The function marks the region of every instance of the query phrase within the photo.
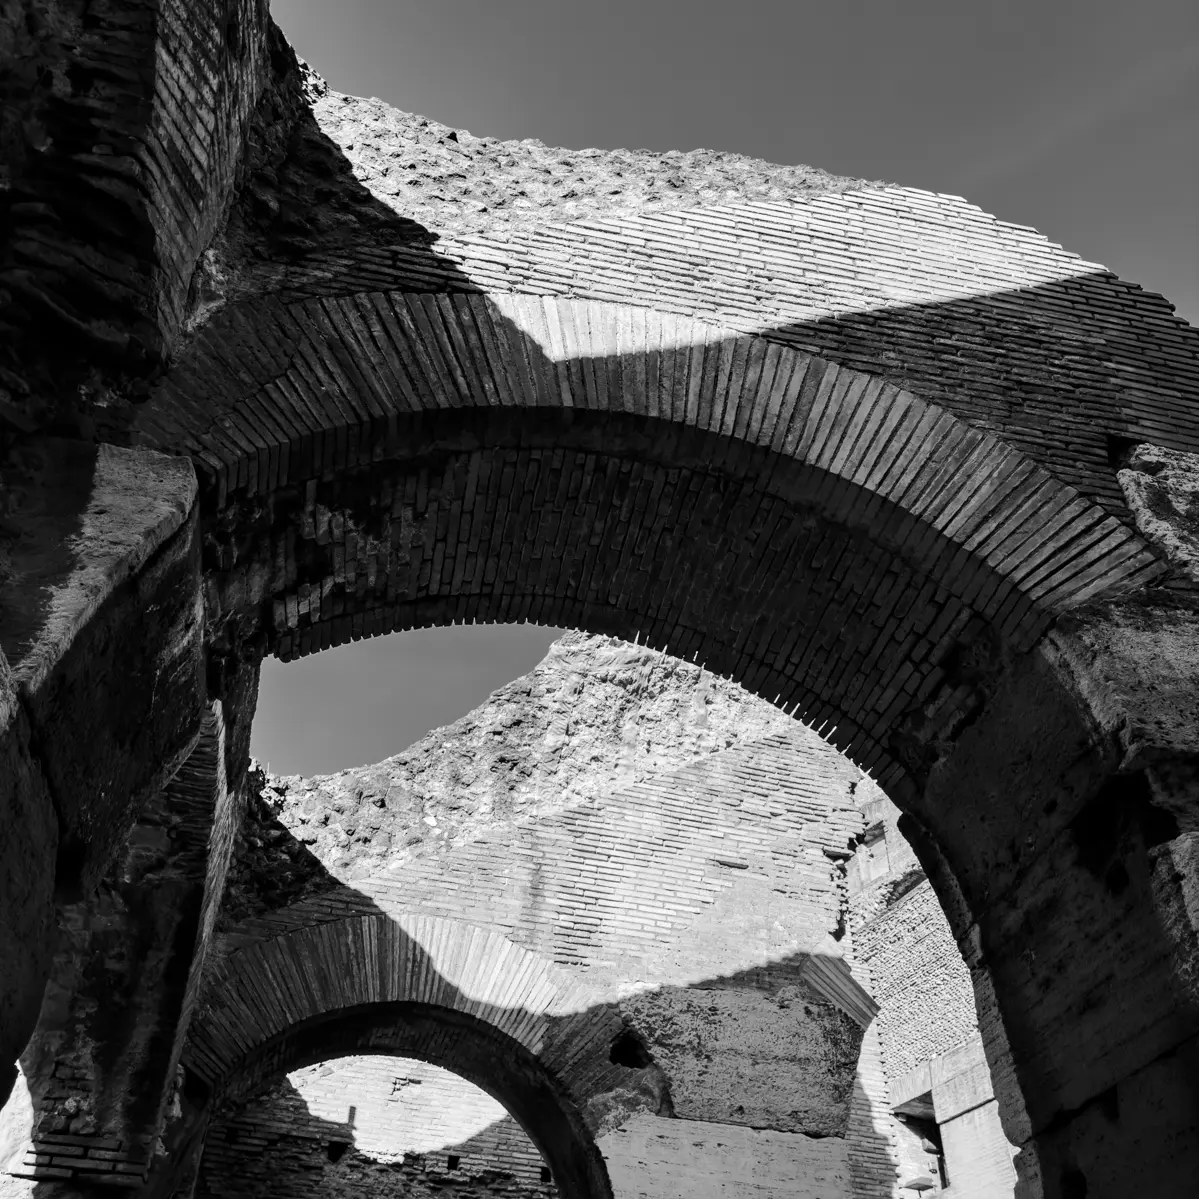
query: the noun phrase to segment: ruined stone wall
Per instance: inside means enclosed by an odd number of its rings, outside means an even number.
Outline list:
[[[0,88],[0,158],[4,165],[3,217],[6,236],[0,244],[0,326],[9,334],[0,340],[0,445],[39,429],[86,440],[120,440],[132,409],[147,396],[149,380],[161,370],[183,321],[194,265],[226,214],[252,115],[269,72],[268,63],[287,47],[269,22],[265,0],[165,0],[151,5],[132,0],[13,0],[0,13],[0,59],[5,67]]]
[[[357,178],[383,205],[438,231],[501,230],[514,224],[582,219],[601,205],[606,215],[619,216],[642,210],[686,208],[735,200],[791,200],[863,186],[864,180],[837,176],[811,166],[771,164],[733,153],[708,150],[672,151],[573,149],[550,147],[532,138],[513,141],[475,136],[422,116],[402,112],[379,100],[340,94],[313,78],[313,112],[322,131],[343,150]]]
[[[867,1029],[863,1038],[854,1085],[846,1134],[847,1159],[852,1178],[854,1199],[892,1199],[896,1196],[901,1160],[897,1122],[891,1110],[886,1073],[876,1019]],[[869,972],[856,962],[855,968],[864,985],[869,989]]]
[[[782,694],[895,789],[930,831],[963,899],[951,908],[959,937],[974,927],[990,961],[972,963],[990,1051],[1012,1030],[1028,1110],[1010,1093],[1005,1108],[1012,1137],[1041,1147],[1051,1190],[1127,1190],[1142,1178],[1141,1145],[1156,1145],[1162,1190],[1193,1180],[1195,991],[1193,770],[1196,753],[1193,475],[1179,455],[1197,444],[1195,336],[1162,301],[956,199],[877,186],[772,200],[756,166],[727,202],[658,207],[658,183],[637,183],[631,215],[560,210],[575,177],[528,198],[553,221],[482,226],[411,244],[319,244],[294,226],[289,259],[266,246],[248,290],[175,358],[164,402],[145,403],[182,311],[181,286],[224,209],[261,69],[268,17],[260,0],[203,4],[19,0],[0,13],[0,54],[19,68],[4,80],[0,351],[6,354],[0,403],[6,493],[61,502],[52,513],[4,512],[4,756],[18,785],[3,795],[5,811],[37,832],[5,843],[5,856],[38,855],[3,896],[27,942],[48,930],[49,893],[71,906],[103,877],[139,811],[195,744],[205,686],[222,691],[221,656],[200,623],[200,541],[212,610],[261,624],[241,650],[300,653],[419,620],[526,615],[637,630],[718,664],[767,696]],[[403,461],[408,414],[431,401],[511,409],[489,432],[500,440],[534,430],[530,409],[595,400],[599,450],[583,455],[587,420],[547,422],[532,450],[449,455],[443,426],[426,445],[446,474]],[[117,493],[135,509],[124,529],[97,485],[123,437],[201,460],[211,507],[235,504],[200,530],[190,472],[163,524],[145,504],[157,466]],[[809,467],[838,463],[819,521],[795,520],[813,493],[764,496],[766,446]],[[0,1000],[13,1053],[24,1042],[49,948],[12,945],[19,960]],[[624,432],[661,421],[708,430],[721,459],[648,435],[663,457],[643,465]],[[1057,616],[1038,654],[1006,665],[986,658],[986,627],[1029,649]],[[1168,584],[1104,614],[1063,612],[1153,579]],[[451,228],[493,165],[478,164],[461,193],[446,170]],[[373,188],[412,203],[374,151],[360,156]],[[583,173],[575,159],[537,150],[512,170]],[[717,864],[761,883],[778,878],[766,853]],[[597,200],[632,161],[615,155],[582,184]],[[339,144],[317,129],[333,161],[372,136],[352,117]],[[919,480],[875,449],[901,443],[929,470]],[[806,971],[795,985],[835,992],[835,974]],[[853,473],[891,488],[864,495],[847,487]],[[384,203],[346,169],[363,208]],[[463,141],[433,129],[434,159]],[[832,843],[798,834],[806,862]],[[662,385],[660,346],[671,331],[670,383]],[[44,457],[44,428],[73,439]],[[299,80],[283,46],[272,71]],[[250,205],[287,207],[262,186]],[[1133,533],[1134,524],[1166,553],[1161,562]],[[1163,451],[1124,452],[1149,438]]]
[[[899,810],[875,787],[866,781],[857,792],[866,826],[847,872],[849,892],[848,910],[854,957],[869,974],[871,992],[881,1008],[877,1020],[888,1075],[893,1078],[978,1036],[972,981],[939,902],[914,853],[898,829]]]
[[[794,732],[796,724],[783,713],[694,664],[609,639],[571,633],[558,640],[534,671],[497,689],[481,707],[385,761],[318,777],[260,776],[239,841],[220,918],[224,928],[344,883],[353,883],[386,869],[432,858],[516,820],[557,813],[577,802],[594,805],[629,786],[771,735]],[[820,777],[843,770],[828,756],[819,760]]]
[[[56,438],[29,438],[0,457],[0,811],[10,832],[0,840],[0,943],[6,968],[0,972],[0,1098],[7,1098],[14,1063],[33,1031],[54,949],[54,902],[74,905],[97,886],[126,838],[141,808],[188,755],[199,736],[204,704],[199,550],[195,474],[186,460]]]

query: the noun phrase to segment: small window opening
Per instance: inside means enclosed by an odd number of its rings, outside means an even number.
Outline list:
[[[450,1154],[447,1158],[447,1170],[452,1172],[458,1170],[460,1165],[460,1156],[456,1154]]]
[[[349,1143],[341,1141],[330,1141],[327,1147],[327,1158],[330,1163],[337,1163],[344,1155],[350,1147]]]
[[[548,1183],[552,1181],[552,1175],[551,1171],[548,1167],[542,1166],[540,1172],[540,1179],[542,1183]]]

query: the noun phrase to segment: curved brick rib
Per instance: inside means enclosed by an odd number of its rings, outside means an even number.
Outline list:
[[[294,1027],[331,1014],[372,1004],[416,1003],[472,1016],[537,1055],[543,1051],[548,1021],[587,1008],[588,999],[569,978],[550,963],[492,931],[451,919],[416,915],[388,916],[375,914],[304,926],[236,953],[224,964],[219,984],[211,986],[205,1015],[193,1024],[185,1057],[188,1066],[209,1082],[220,1086],[234,1075],[245,1058]]]
[[[185,373],[168,385],[140,423],[145,439],[206,461],[228,491],[261,492],[400,454],[404,423],[418,414],[457,409],[551,409],[614,413],[707,432],[778,455],[790,470],[764,483],[774,493],[863,529],[961,598],[975,601],[987,589],[969,563],[1000,579],[977,607],[995,622],[1014,592],[1027,599],[1020,616],[1054,614],[1102,593],[1138,586],[1159,566],[1135,534],[1019,452],[893,384],[795,350],[674,315],[618,305],[527,296],[372,295],[234,309],[204,334]]]
[[[1000,221],[960,198],[908,188],[871,186],[806,198],[733,202],[678,209],[611,214],[599,209],[589,220],[453,234],[440,238],[435,253],[371,240],[314,252],[298,262],[263,266],[251,289],[288,298],[341,296],[378,290],[520,292],[635,304],[776,341],[885,378],[934,401],[968,423],[987,429],[1117,515],[1126,510],[1108,462],[1107,437],[1146,440],[1184,450],[1199,449],[1199,331],[1174,316],[1170,303],[1057,246],[1034,230]]]
[[[418,1057],[462,1074],[502,1102],[535,1140],[568,1194],[602,1199],[611,1194],[601,1160],[583,1115],[590,1099],[614,1088],[623,1071],[609,1061],[611,1043],[624,1026],[617,1012],[607,1004],[593,1004],[587,992],[550,963],[492,931],[455,920],[429,916],[368,914],[300,927],[232,955],[208,988],[209,1005],[192,1026],[182,1063],[212,1087],[217,1098],[243,1099],[279,1073],[348,1053],[377,1053]]]

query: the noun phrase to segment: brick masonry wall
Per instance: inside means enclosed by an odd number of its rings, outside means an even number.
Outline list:
[[[669,468],[561,450],[461,454],[405,478],[382,466],[341,484],[315,485],[301,504],[305,515],[297,531],[288,508],[263,507],[250,519],[260,528],[245,558],[221,557],[226,540],[242,536],[231,526],[214,530],[208,547],[230,569],[212,586],[211,611],[274,613],[266,641],[287,658],[400,627],[462,620],[531,621],[633,634],[682,658],[700,657],[714,672],[739,677],[749,688],[824,728],[858,761],[903,787],[907,771],[883,740],[910,706],[926,699],[943,726],[951,726],[972,703],[970,688],[947,680],[941,664],[954,645],[977,639],[984,623],[946,587],[855,534],[809,515],[799,517],[783,499],[762,495],[756,482],[725,484],[701,470]],[[361,522],[363,494],[387,509],[378,524]]]
[[[817,188],[803,199],[652,211],[495,228],[487,221],[437,250],[356,238],[301,247],[284,262],[266,245],[241,299],[216,318],[228,322],[181,364],[133,433],[121,426],[161,350],[163,315],[223,203],[254,85],[237,64],[254,49],[239,20],[265,31],[263,6],[237,2],[187,40],[192,12],[113,3],[47,5],[49,22],[26,22],[40,94],[2,133],[8,150],[23,136],[60,177],[57,191],[21,166],[19,235],[1,266],[22,310],[37,311],[117,372],[80,386],[120,416],[98,434],[153,441],[205,464],[210,576],[230,574],[230,594],[212,586],[213,614],[246,622],[253,646],[293,654],[417,621],[513,612],[638,632],[698,654],[801,712],[905,800],[926,770],[930,741],[951,740],[979,705],[970,677],[992,631],[1026,649],[1053,617],[1086,600],[1135,590],[1165,569],[1134,533],[1110,475],[1128,441],[1149,437],[1177,453],[1196,448],[1195,337],[1154,299],[952,199],[886,188]],[[562,439],[568,408],[602,399],[589,461],[556,464],[569,509],[574,468],[622,472],[638,455],[621,437],[640,420],[707,433],[725,463],[656,508],[668,481],[651,471],[628,506],[618,481],[608,496],[618,513],[582,573],[622,562],[631,527],[636,551],[676,572],[664,580],[642,561],[613,588],[564,572],[552,538],[541,542],[541,459],[521,437],[534,429],[558,455],[589,449]],[[723,578],[688,570],[728,548],[713,537],[693,559],[661,556],[637,522],[698,535],[721,523],[727,484],[749,484],[768,453],[799,463],[745,526],[730,522],[735,539],[755,542],[758,591],[769,589],[773,535],[810,508],[819,539],[789,562],[796,576],[830,574],[842,611],[794,591],[830,623],[806,628],[763,596],[757,610]],[[436,523],[412,584],[371,535],[413,464],[393,465],[431,390],[435,408],[517,409],[506,421],[453,416],[421,448],[440,466],[465,441],[464,478],[495,470],[506,517],[530,537],[478,558],[463,534],[477,510],[494,529],[496,513],[436,484]],[[152,197],[155,151],[169,159],[159,83],[189,83],[190,65],[209,87],[180,91],[173,109],[199,122],[172,131],[202,149],[178,195]],[[155,206],[199,217],[172,278]],[[703,628],[652,602],[682,577],[699,580],[687,600],[712,622]],[[80,227],[122,224],[119,252],[97,264]],[[34,118],[65,76],[72,96],[52,130]],[[861,665],[877,638],[903,646],[877,677]],[[813,954],[799,983],[835,993],[835,979]],[[296,358],[280,363],[272,322],[295,337]],[[322,520],[314,484],[320,479],[342,492]],[[225,396],[189,391],[188,371],[219,383]],[[686,451],[674,443],[654,466],[667,473]],[[8,404],[5,422],[28,433],[28,414]],[[557,407],[562,420],[539,425],[528,409]],[[701,524],[682,527],[676,513],[691,500]],[[780,224],[764,249],[746,229]],[[398,541],[426,547],[401,518]],[[373,596],[346,595],[361,572]],[[487,456],[516,439],[516,459]],[[164,44],[186,68],[172,75]],[[364,528],[368,561],[353,558]],[[463,299],[491,291],[491,308]],[[748,630],[728,617],[748,611]]]
[[[121,441],[131,410],[148,392],[148,377],[161,367],[180,331],[195,263],[226,215],[251,117],[267,75],[269,22],[260,0],[169,0],[152,4],[140,0],[16,0],[0,18],[0,55],[5,59],[5,114],[0,120],[0,143],[11,195],[0,262],[5,289],[0,305],[9,334],[0,350],[4,371],[0,410],[0,436],[48,428],[86,440]]]
[[[557,640],[535,670],[497,689],[480,708],[384,761],[322,777],[265,777],[260,793],[271,809],[264,819],[279,818],[331,873],[325,877],[353,883],[388,866],[455,848],[500,825],[579,804],[593,805],[631,786],[773,734],[794,732],[794,722],[776,708],[756,702],[739,687],[694,664],[611,639],[568,633]],[[301,870],[292,851],[274,847],[283,833],[257,829],[258,846],[241,840],[221,919],[227,924],[292,902],[303,893],[287,891],[287,876]],[[841,769],[820,759],[817,776],[835,786]]]
[[[1195,332],[1171,315],[1170,306],[1021,227],[998,221],[956,197],[838,179],[807,168],[782,168],[704,152],[673,156],[552,150],[533,142],[500,144],[366,101],[330,93],[318,83],[311,91],[316,121],[344,175],[340,190],[359,188],[387,211],[441,236],[434,255],[426,246],[355,246],[342,229],[327,249],[312,241],[297,259],[258,261],[258,277],[249,290],[325,296],[388,290],[482,290],[625,301],[803,345],[844,365],[860,364],[992,428],[1039,459],[1048,452],[1068,480],[1120,512],[1124,510],[1107,462],[1104,432],[1171,445],[1165,428],[1194,441]],[[1137,328],[1151,333],[1151,351]]]
[[[820,795],[821,771],[797,777],[801,747],[781,738],[708,756],[707,762],[660,776],[598,802],[498,825],[458,846],[402,847],[374,876],[333,888],[230,930],[225,939],[228,973],[213,984],[215,996],[249,983],[253,968],[238,961],[316,928],[384,912],[396,921],[417,910],[423,919],[490,928],[570,974],[581,993],[574,1006],[601,1007],[616,1001],[634,1024],[663,1030],[657,1054],[672,1077],[674,1110],[703,1118],[720,1107],[722,1118],[833,1130],[845,1095],[795,1087],[793,1062],[813,1054],[851,1081],[858,1048],[824,1022],[805,1028],[799,1013],[841,1003],[867,1022],[873,1010],[859,998],[835,947],[843,897],[839,868],[859,819],[846,790],[839,809]],[[692,1074],[704,1035],[707,1055],[723,1053],[724,1091],[713,1091],[712,1078]],[[689,1010],[688,985],[714,988],[700,1012]],[[747,1070],[755,1074],[756,1108],[746,1100]],[[785,831],[768,817],[789,808]],[[825,749],[832,771],[852,771]],[[453,967],[489,971],[483,960]],[[331,838],[327,847],[340,860],[342,848]]]
[[[351,1056],[299,1071],[212,1128],[196,1194],[205,1197],[358,1195],[366,1188],[378,1195],[510,1196],[514,1199],[551,1199],[558,1191],[543,1175],[544,1159],[500,1104],[458,1076],[418,1060]]]
[[[1125,511],[1107,460],[1105,433],[1185,448],[1195,439],[1195,332],[1172,316],[1170,306],[1021,227],[999,222],[958,198],[878,185],[845,190],[846,181],[828,180],[814,191],[797,178],[779,198],[759,199],[770,168],[752,163],[730,201],[728,183],[714,176],[712,188],[685,188],[680,201],[624,211],[595,205],[583,220],[559,221],[551,199],[542,227],[481,212],[472,231],[458,195],[429,200],[419,185],[379,199],[445,235],[429,248],[347,243],[343,234],[327,249],[312,243],[298,261],[261,261],[252,290],[296,297],[435,290],[529,293],[628,303],[771,339],[877,374],[949,407],[959,417],[993,431],[1115,511]],[[444,158],[487,159],[491,147],[480,148],[368,101],[369,117],[340,97],[318,101],[316,112],[338,157],[349,166],[347,188],[376,186],[390,124],[404,164],[444,174]],[[543,147],[497,148],[497,157],[517,172],[542,173]],[[616,153],[604,157],[600,172],[631,166]]]
[[[899,1158],[896,1123],[890,1108],[886,1074],[876,1020],[865,1032],[858,1065],[846,1134],[847,1160],[851,1176],[854,1199],[892,1199],[897,1193]],[[869,978],[865,968],[856,963],[856,968],[864,982]]]
[[[214,1129],[197,1192],[200,1197],[339,1195],[359,1194],[364,1186],[381,1195],[509,1196],[548,1199],[557,1189],[543,1180],[540,1156],[519,1130],[478,1091],[419,1062],[390,1059],[345,1059],[322,1067],[323,1085],[308,1070]],[[863,1197],[869,1193],[850,1189],[849,1171],[839,1145],[804,1137],[693,1121],[683,1124],[642,1114],[601,1140],[616,1195],[622,1199],[672,1199],[683,1192],[706,1196],[759,1195],[766,1199],[781,1195],[823,1199],[830,1194]],[[413,1096],[414,1127],[402,1127],[398,1111],[415,1091],[426,1092],[433,1081],[441,1086],[440,1094]],[[335,1164],[329,1161],[329,1144],[351,1144]],[[481,1132],[455,1139],[455,1130],[483,1124]],[[451,1154],[458,1159],[455,1169],[448,1169]],[[408,1084],[397,1093],[396,1078]]]
[[[879,1025],[889,1071],[895,1075],[908,1072],[918,1064],[958,1046],[977,1035],[977,1020],[971,979],[931,885],[924,880],[855,931],[855,953],[870,966],[874,997],[880,1003]]]
[[[921,1113],[938,1123],[949,1179],[945,1194],[982,1199],[1009,1199],[1013,1192],[1012,1150],[1003,1133],[980,1040],[975,998],[969,974],[940,905],[915,856],[897,828],[899,810],[868,781],[857,792],[866,827],[848,870],[851,952],[881,1009],[871,1029],[885,1079],[875,1092],[880,1098],[874,1117],[879,1128],[885,1130],[893,1164],[890,1184],[922,1177],[940,1185],[916,1130],[904,1126],[891,1111],[915,1101]],[[869,1194],[890,1195],[880,1152],[854,1176],[859,1187],[869,1179]]]
[[[899,1180],[928,1170],[916,1137],[894,1118],[890,1081],[935,1058],[953,1073],[951,1049],[978,1041],[970,982],[934,896],[896,825],[898,812],[879,789],[807,730],[700,668],[607,639],[570,634],[531,675],[503,687],[480,709],[386,762],[319,779],[264,777],[253,845],[242,842],[229,889],[221,948],[226,968],[213,987],[243,987],[239,959],[318,927],[336,930],[355,917],[407,921],[418,910],[429,926],[490,928],[553,966],[573,995],[556,1010],[613,1007],[641,1036],[664,1075],[671,1115],[729,1131],[738,1127],[813,1128],[794,1074],[816,1045],[796,1036],[792,988],[828,985],[789,946],[844,949],[855,977],[882,1006],[865,1035],[845,1099],[842,1164],[857,1199],[897,1197]],[[601,1141],[654,1107],[599,1104]],[[361,1073],[336,1067],[325,1077],[328,1094],[371,1093]],[[1009,1158],[1006,1141],[991,1139],[981,1149],[1002,1166]],[[620,1081],[600,1071],[594,1085],[620,1090]],[[421,1133],[437,1136],[437,1123],[424,1113]],[[639,1164],[655,1156],[638,1141]],[[1003,1176],[977,1175],[1002,1190]],[[312,862],[298,870],[298,847]],[[472,956],[489,961],[479,941]]]
[[[971,980],[941,907],[913,852],[898,829],[899,810],[868,780],[856,792],[867,830],[848,870],[850,927],[855,958],[869,973],[872,993],[880,1004],[878,1027],[890,1078],[910,1072],[915,1066],[972,1040],[977,1034],[977,1020]]]

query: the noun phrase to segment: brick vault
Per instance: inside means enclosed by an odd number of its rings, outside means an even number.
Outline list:
[[[150,1151],[173,1104],[203,1105],[206,1082],[181,1062],[242,809],[258,665],[396,629],[469,620],[530,620],[611,633],[702,662],[808,724],[878,782],[897,805],[972,976],[983,1043],[1024,1195],[1187,1194],[1199,1167],[1198,637],[1199,336],[1161,299],[959,199],[719,155],[571,152],[478,138],[330,91],[293,57],[260,0],[23,0],[0,14],[7,186],[0,282],[3,523],[0,527],[0,800],[4,810],[0,1006],[5,1063],[17,1060],[42,1012],[67,1012],[103,1079],[92,1148],[137,1185],[167,1187]],[[76,955],[76,993],[45,983],[64,945]],[[80,1187],[80,1171],[58,1165],[43,1186]],[[535,1091],[546,1065],[532,1056],[522,1077]],[[605,1182],[582,1171],[575,1193],[601,1193]],[[425,1003],[401,988],[378,1003]]]

